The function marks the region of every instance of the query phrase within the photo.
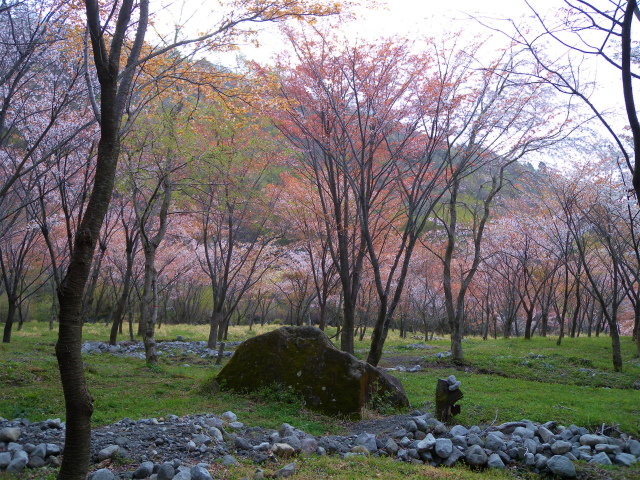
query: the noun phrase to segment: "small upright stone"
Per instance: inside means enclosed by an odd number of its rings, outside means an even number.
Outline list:
[[[540,437],[543,443],[549,443],[550,439],[553,438],[553,435],[550,430],[549,430],[543,426],[538,427],[538,434]]]
[[[6,469],[9,464],[10,464],[12,455],[8,452],[0,452],[0,469]]]

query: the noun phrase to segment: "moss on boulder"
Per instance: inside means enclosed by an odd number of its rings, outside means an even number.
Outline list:
[[[241,393],[253,391],[276,384],[291,388],[303,397],[308,408],[329,415],[346,415],[358,418],[363,407],[375,399],[376,403],[384,402],[397,407],[408,406],[409,402],[399,380],[349,354],[336,349],[322,331],[314,327],[284,327],[247,340],[238,346],[234,354],[218,375],[215,382],[219,388]]]

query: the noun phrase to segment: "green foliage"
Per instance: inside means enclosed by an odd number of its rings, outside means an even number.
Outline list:
[[[398,409],[393,406],[392,401],[392,394],[388,391],[384,391],[382,392],[377,392],[373,395],[371,397],[368,404],[368,408],[369,408],[380,414],[385,415],[391,415],[395,413],[398,413]]]
[[[400,339],[396,332],[390,332],[381,367],[420,363],[424,369],[416,373],[397,373],[413,407],[432,411],[437,380],[454,373],[462,383],[462,413],[453,420],[464,425],[491,423],[509,421],[524,418],[541,422],[551,420],[588,427],[617,424],[621,430],[635,435],[639,434],[640,391],[636,385],[640,378],[640,364],[634,356],[634,344],[627,338],[622,338],[623,372],[617,375],[611,369],[609,337],[565,339],[559,347],[553,338],[483,340],[470,338],[464,342],[466,365],[455,366],[447,359],[437,359],[432,355],[449,349],[449,339],[427,342],[433,349],[412,349],[407,345],[420,342],[414,338]],[[95,372],[86,373],[89,389],[95,400],[92,424],[96,426],[114,423],[125,417],[140,418],[232,411],[237,412],[245,424],[277,429],[284,421],[315,435],[347,433],[348,423],[307,411],[296,395],[273,386],[249,396],[210,390],[207,386],[219,369],[213,366],[215,359],[204,359],[191,355],[172,358],[160,357],[158,368],[149,369],[143,360],[102,354],[84,356]],[[0,399],[0,416],[6,418],[25,417],[35,421],[66,416],[54,348],[57,332],[49,332],[47,324],[31,322],[12,338],[12,343],[0,345],[4,368],[0,372],[3,395]],[[207,327],[167,326],[158,331],[158,339],[175,338],[177,332],[194,340],[206,340]],[[102,325],[85,325],[84,338],[92,340],[107,340],[109,330]],[[248,327],[232,327],[229,331],[229,340],[247,338]],[[369,340],[366,336],[355,348],[366,355]],[[276,327],[253,327],[257,334]],[[580,373],[580,369],[594,370],[595,376]],[[326,330],[330,336],[336,333],[334,327]],[[382,407],[380,414],[392,413]],[[332,463],[330,469],[342,468]]]

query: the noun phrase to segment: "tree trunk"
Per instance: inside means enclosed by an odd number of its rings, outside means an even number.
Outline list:
[[[113,125],[116,99],[115,78],[113,78],[114,85],[102,89],[101,96],[103,119],[93,189],[85,212],[75,238],[74,246],[66,274],[58,290],[58,298],[60,311],[58,340],[55,349],[64,393],[66,413],[66,430],[64,454],[61,468],[58,475],[58,480],[84,480],[89,467],[91,438],[91,430],[90,419],[93,412],[93,399],[89,393],[86,383],[81,351],[83,319],[81,315],[83,292],[90,273],[94,252],[104,217],[107,211],[114,185],[115,173],[120,146],[118,135],[119,120]]]
[[[134,326],[134,313],[133,304],[131,300],[131,296],[129,296],[128,303],[128,319],[129,333],[130,341],[134,341],[135,340],[134,333],[133,324]]]
[[[221,316],[221,312],[218,312],[214,307],[210,320],[210,330],[208,339],[207,348],[211,349],[215,349],[217,340],[218,330],[220,323]]]
[[[533,306],[532,304],[530,309],[525,308],[526,316],[525,336],[525,340],[530,340],[531,338],[532,333],[531,331],[533,319]],[[523,307],[524,309],[524,305],[523,303]]]
[[[16,308],[16,303],[15,299],[8,295],[8,309],[4,328],[3,337],[3,343],[10,343],[12,328],[15,316]]]
[[[122,332],[122,326],[125,307],[127,305],[131,287],[131,281],[133,274],[133,264],[134,260],[133,251],[130,252],[127,247],[127,262],[123,285],[123,291],[117,305],[114,313],[109,342],[111,346],[116,344],[118,329]]]
[[[611,340],[612,342],[612,352],[614,371],[617,372],[622,372],[622,367],[623,365],[622,360],[620,340],[618,329],[616,325],[609,324]]]
[[[324,330],[326,326],[326,298],[324,302],[320,302],[320,309],[319,328],[320,330],[324,331]]]
[[[458,313],[455,318],[455,322],[450,322],[451,332],[451,344],[452,360],[457,363],[463,362],[462,337],[461,326],[463,322],[462,316],[463,316],[461,309],[458,309]]]
[[[341,331],[340,343],[342,352],[343,351],[354,355],[354,340],[355,318],[355,309],[351,302],[345,299],[343,307],[343,319]]]
[[[157,364],[157,358],[155,336],[155,328],[157,317],[157,272],[155,266],[155,259],[156,249],[154,245],[146,245],[144,249],[145,259],[145,277],[143,294],[141,308],[141,320],[143,340],[145,349],[145,356],[147,364],[153,365]]]

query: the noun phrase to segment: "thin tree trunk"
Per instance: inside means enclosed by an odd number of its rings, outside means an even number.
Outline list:
[[[11,337],[12,328],[15,316],[16,308],[16,301],[9,295],[8,302],[8,308],[3,334],[3,343],[10,343]]]

